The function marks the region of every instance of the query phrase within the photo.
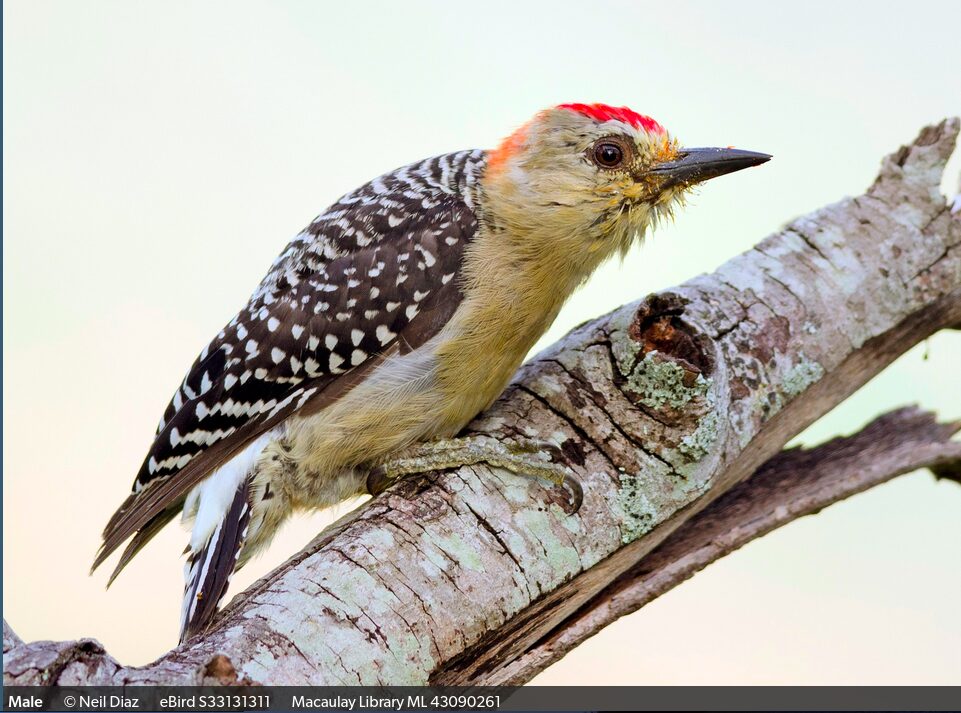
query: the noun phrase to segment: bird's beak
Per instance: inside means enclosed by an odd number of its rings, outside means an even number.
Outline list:
[[[678,185],[693,185],[723,175],[767,162],[772,156],[767,154],[730,148],[682,148],[674,160],[661,163],[650,169],[649,173],[662,179],[661,190]]]

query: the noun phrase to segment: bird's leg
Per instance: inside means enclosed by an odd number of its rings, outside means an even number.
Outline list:
[[[579,508],[583,498],[583,492],[579,482],[569,468],[553,461],[551,453],[559,453],[559,449],[554,445],[527,439],[505,442],[489,436],[472,435],[456,438],[444,439],[418,444],[372,470],[367,479],[368,491],[374,496],[386,489],[392,481],[407,475],[482,463],[508,470],[517,474],[549,480],[555,485],[564,487],[569,493],[574,513]]]

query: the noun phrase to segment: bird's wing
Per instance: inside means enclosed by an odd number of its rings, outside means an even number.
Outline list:
[[[263,433],[311,402],[311,410],[341,395],[385,354],[414,349],[439,331],[461,301],[458,276],[463,252],[476,230],[472,183],[485,158],[481,152],[463,152],[430,159],[383,176],[342,198],[298,235],[278,258],[248,303],[199,355],[166,409],[153,443],[136,478],[132,492],[106,526],[94,568],[130,536],[138,533],[125,552],[117,571],[178,511],[187,491]]]

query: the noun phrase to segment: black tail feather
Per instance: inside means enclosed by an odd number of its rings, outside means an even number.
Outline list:
[[[206,629],[216,613],[218,604],[225,594],[245,540],[250,519],[249,490],[249,481],[245,480],[238,489],[230,506],[203,548],[198,552],[191,554],[187,563],[187,572],[182,613],[180,639],[181,643]]]
[[[120,573],[139,551],[182,510],[184,502],[180,501],[159,513],[138,530],[125,549],[107,582],[108,589]],[[102,562],[102,558],[95,562],[94,568]]]

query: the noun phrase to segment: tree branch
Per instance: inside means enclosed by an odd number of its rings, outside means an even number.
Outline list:
[[[923,130],[915,142],[886,158],[870,190],[801,218],[713,272],[584,325],[524,367],[502,398],[467,429],[507,441],[515,438],[552,439],[584,485],[584,505],[572,515],[563,494],[523,477],[484,466],[469,466],[407,479],[326,530],[297,555],[234,599],[205,635],[180,646],[143,669],[122,667],[92,641],[20,643],[5,627],[4,681],[15,683],[228,683],[390,684],[523,682],[591,634],[755,536],[912,467],[956,464],[956,445],[948,440],[955,426],[939,426],[920,412],[903,412],[871,426],[892,436],[885,441],[862,434],[808,451],[789,451],[770,462],[750,481],[717,500],[780,451],[786,442],[839,403],[910,347],[941,328],[961,323],[961,215],[951,215],[937,186],[958,132],[957,118]],[[869,472],[855,474],[855,460]]]

